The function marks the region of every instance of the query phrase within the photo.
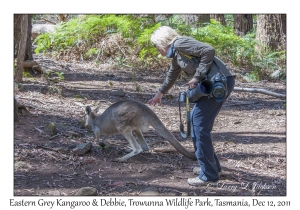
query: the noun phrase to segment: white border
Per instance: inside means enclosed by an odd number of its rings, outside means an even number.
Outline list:
[[[0,36],[1,48],[0,52],[1,56],[1,80],[0,84],[1,96],[1,110],[4,115],[0,121],[1,135],[1,175],[1,200],[0,207],[10,208],[9,203],[9,199],[22,199],[22,197],[13,197],[13,75],[12,71],[13,49],[13,13],[33,13],[37,14],[50,13],[112,13],[110,14],[120,13],[124,14],[131,13],[168,13],[172,14],[177,13],[201,13],[210,14],[217,13],[224,14],[243,13],[247,14],[268,13],[287,13],[287,19],[287,100],[287,173],[287,197],[216,197],[217,198],[232,200],[240,199],[251,200],[255,198],[264,201],[274,200],[272,201],[284,200],[291,201],[293,209],[300,204],[300,200],[297,195],[299,189],[299,183],[298,179],[299,171],[298,157],[299,152],[297,143],[300,141],[297,137],[297,132],[299,121],[295,118],[299,115],[299,89],[298,85],[300,80],[298,73],[300,70],[298,63],[299,57],[299,16],[296,4],[277,0],[267,0],[263,1],[259,0],[243,1],[239,0],[187,1],[171,1],[167,0],[161,1],[154,0],[148,1],[125,1],[120,0],[108,1],[67,1],[37,1],[15,0],[1,5],[0,21],[1,31]],[[93,200],[93,198],[77,197],[66,197],[65,200]],[[23,197],[27,200],[36,200],[41,199],[44,197]],[[151,197],[147,200],[157,200],[166,199],[166,197]],[[145,197],[134,197],[136,200],[145,199]],[[57,198],[47,197],[45,199],[50,200]],[[77,206],[75,209],[84,209]],[[212,201],[215,197],[209,197]],[[129,209],[137,209],[134,206]],[[172,207],[178,209],[185,209],[182,207],[180,208]],[[95,199],[100,199],[100,197],[95,197]],[[121,198],[125,200],[126,196]],[[106,207],[97,207],[102,209]]]

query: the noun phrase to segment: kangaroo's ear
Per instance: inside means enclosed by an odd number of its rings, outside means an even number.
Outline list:
[[[97,114],[101,106],[100,104],[98,107],[97,105],[97,108],[93,111]]]
[[[91,112],[92,111],[90,106],[87,106],[85,110],[86,110],[87,115],[89,115]]]

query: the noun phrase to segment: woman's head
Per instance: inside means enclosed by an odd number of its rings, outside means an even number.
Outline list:
[[[162,55],[164,55],[164,51],[166,54],[169,45],[171,44],[174,39],[175,38],[180,35],[175,31],[175,30],[167,26],[161,26],[152,33],[151,38],[151,42],[155,45]]]

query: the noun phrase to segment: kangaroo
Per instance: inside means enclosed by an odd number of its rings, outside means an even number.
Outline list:
[[[142,132],[147,132],[150,125],[155,129],[160,136],[169,141],[174,148],[179,152],[188,158],[196,160],[195,155],[186,150],[178,141],[168,130],[161,121],[155,113],[146,105],[136,101],[130,100],[123,100],[113,104],[104,111],[101,115],[97,115],[94,111],[92,111],[90,106],[86,106],[86,126],[91,126],[94,133],[98,142],[103,145],[105,140],[109,135],[121,133],[127,139],[132,149],[132,151],[122,157],[114,159],[114,161],[123,162],[128,159],[144,151],[148,151],[149,148],[143,136]],[[107,136],[101,141],[103,142],[99,142],[100,136],[102,134]],[[135,133],[137,140],[134,138],[133,133]]]

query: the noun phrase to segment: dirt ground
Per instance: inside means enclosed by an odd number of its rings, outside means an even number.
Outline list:
[[[15,95],[18,103],[27,107],[28,112],[22,112],[19,121],[14,123],[14,196],[43,196],[54,195],[71,196],[76,194],[82,187],[92,187],[96,189],[99,196],[130,196],[147,195],[170,196],[218,196],[222,195],[255,196],[286,196],[286,113],[284,100],[272,96],[255,93],[233,92],[224,105],[215,122],[212,134],[213,143],[223,169],[223,173],[216,187],[207,186],[199,187],[188,186],[186,179],[195,176],[192,171],[193,167],[197,166],[197,162],[184,157],[174,149],[152,129],[144,135],[151,151],[142,153],[130,159],[124,163],[113,162],[112,159],[122,156],[128,152],[129,146],[125,138],[120,135],[111,136],[106,142],[106,148],[101,148],[96,141],[93,132],[83,126],[86,104],[94,108],[101,104],[100,113],[113,103],[123,99],[132,99],[145,103],[154,95],[164,78],[165,72],[161,71],[157,72],[137,70],[133,71],[125,67],[111,69],[102,65],[98,68],[91,67],[87,64],[74,64],[55,61],[49,59],[37,58],[38,63],[56,73],[43,76],[39,75],[34,78],[24,78],[24,82],[15,87]],[[164,98],[162,106],[150,106],[166,126],[189,152],[194,150],[191,140],[182,138],[179,132],[179,116],[177,98],[179,91],[183,91],[185,87],[179,87],[186,82],[181,79]],[[285,95],[286,87],[284,83],[263,81],[256,83],[242,83],[237,81],[236,86],[261,88]],[[72,151],[77,145],[89,142],[93,145],[89,152],[83,155],[76,155]],[[57,134],[50,136],[47,132],[47,127],[50,122],[55,123]],[[185,108],[183,106],[182,110],[184,119]]]

